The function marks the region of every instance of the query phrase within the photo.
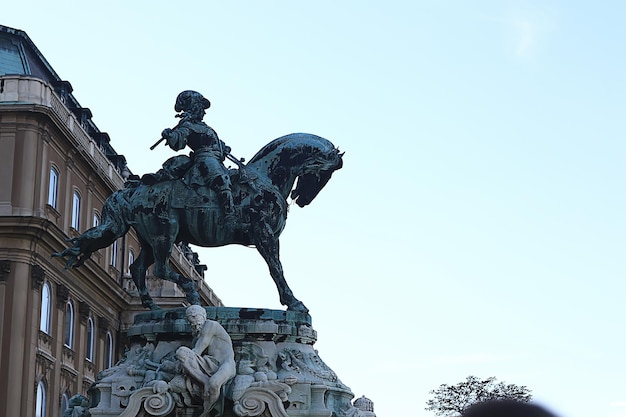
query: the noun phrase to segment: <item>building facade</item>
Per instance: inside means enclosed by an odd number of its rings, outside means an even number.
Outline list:
[[[136,236],[131,232],[110,247],[97,252],[81,268],[64,270],[64,261],[50,255],[67,247],[67,241],[99,223],[102,204],[112,192],[123,187],[126,179],[132,174],[123,155],[118,155],[111,145],[111,139],[92,122],[90,110],[81,106],[72,93],[72,85],[58,76],[24,31],[0,26],[0,415],[16,417],[61,417],[71,397],[76,394],[86,395],[98,372],[114,364],[124,352],[126,331],[132,322],[134,312],[143,311],[130,277],[129,266],[141,250]],[[222,305],[220,301],[202,279],[204,268],[189,247],[176,247],[171,262],[176,271],[192,278],[196,282],[204,305]],[[168,307],[184,306],[184,295],[174,284],[148,277],[151,294],[158,304]]]

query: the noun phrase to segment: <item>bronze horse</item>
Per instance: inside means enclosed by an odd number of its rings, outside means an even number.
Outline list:
[[[305,305],[294,296],[284,277],[279,255],[279,236],[284,228],[287,215],[287,199],[289,195],[300,208],[308,205],[326,184],[334,171],[342,167],[342,156],[330,141],[311,134],[291,134],[272,141],[260,150],[246,165],[231,171],[233,195],[238,221],[234,226],[225,224],[216,196],[203,202],[193,190],[185,186],[184,178],[147,185],[135,181],[108,197],[103,206],[101,224],[70,240],[74,245],[52,256],[67,257],[66,268],[80,267],[94,251],[109,246],[132,227],[136,230],[141,247],[140,253],[130,268],[132,278],[138,289],[144,308],[159,309],[147,291],[145,278],[147,268],[154,264],[154,276],[174,282],[185,292],[187,301],[199,305],[200,299],[192,280],[173,271],[168,264],[173,245],[181,241],[203,247],[215,247],[233,244],[254,246],[265,260],[279,292],[280,302],[290,310],[307,312]]]

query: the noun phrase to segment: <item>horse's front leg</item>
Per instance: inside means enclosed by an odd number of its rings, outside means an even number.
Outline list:
[[[159,308],[154,302],[148,292],[145,279],[146,277],[147,268],[154,262],[151,249],[146,250],[147,243],[143,242],[141,245],[141,250],[137,258],[130,267],[131,276],[139,293],[142,302],[142,306],[151,310],[157,310]]]
[[[286,305],[288,310],[297,311],[308,313],[307,307],[299,300],[294,296],[284,277],[282,266],[279,257],[279,241],[269,232],[268,228],[264,228],[265,230],[258,231],[255,245],[258,251],[264,259],[269,267],[270,273],[278,289],[281,304]]]
[[[167,233],[155,238],[153,244],[153,251],[155,262],[154,275],[160,278],[168,280],[177,284],[186,295],[186,299],[190,304],[201,305],[200,297],[195,287],[195,282],[184,276],[173,271],[169,265],[169,260],[174,242],[174,237],[178,234],[177,223],[172,222],[171,230]]]

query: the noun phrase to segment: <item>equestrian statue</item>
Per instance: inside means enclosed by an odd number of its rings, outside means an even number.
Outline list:
[[[74,245],[52,256],[66,257],[66,268],[80,267],[96,250],[109,246],[134,227],[142,249],[130,268],[132,278],[138,290],[144,307],[159,310],[146,289],[146,269],[154,264],[154,276],[174,282],[183,290],[189,303],[200,304],[200,298],[192,280],[173,271],[168,264],[173,245],[184,242],[203,247],[215,247],[233,244],[254,246],[265,260],[279,292],[280,302],[290,310],[308,312],[304,304],[294,296],[284,277],[279,255],[279,237],[285,226],[289,196],[300,208],[308,205],[326,184],[334,171],[342,167],[342,153],[328,140],[311,134],[295,133],[278,138],[267,144],[246,164],[232,156],[229,148],[202,119],[211,103],[198,92],[187,90],[178,95],[175,106],[177,117],[182,119],[175,128],[163,130],[162,137],[151,149],[163,141],[175,151],[187,146],[193,150],[189,155],[179,155],[167,160],[158,172],[128,179],[124,188],[115,192],[107,198],[102,209],[100,224],[69,240]],[[228,170],[223,163],[227,157],[239,167]]]

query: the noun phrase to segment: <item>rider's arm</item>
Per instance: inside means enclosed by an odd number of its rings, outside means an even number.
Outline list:
[[[177,151],[184,148],[187,143],[187,139],[190,134],[190,130],[186,127],[180,125],[172,129],[166,128],[168,129],[163,130],[162,135],[166,140],[168,145],[174,150]]]
[[[221,148],[223,152],[223,156],[221,157],[225,158],[226,156],[227,155],[231,153],[231,148],[222,141],[219,139],[218,139],[220,142],[220,150]]]

